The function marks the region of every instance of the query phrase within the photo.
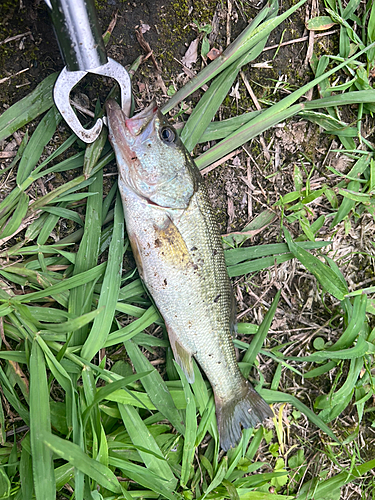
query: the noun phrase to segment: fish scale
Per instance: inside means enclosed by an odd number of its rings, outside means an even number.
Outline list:
[[[174,356],[191,383],[194,379],[192,356],[196,359],[208,378],[214,391],[216,411],[221,445],[224,450],[236,445],[241,438],[241,426],[246,428],[255,425],[272,414],[270,408],[242,375],[237,364],[232,338],[234,311],[231,283],[227,273],[220,234],[202,177],[174,130],[153,104],[131,119],[127,118],[113,100],[106,103],[111,142],[114,149],[119,170],[119,187],[123,203],[127,231],[140,275],[165,321]]]

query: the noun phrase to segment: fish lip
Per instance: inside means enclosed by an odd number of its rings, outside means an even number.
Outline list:
[[[105,102],[105,106],[107,113],[112,111],[115,110],[116,112],[122,108],[120,106],[112,97]],[[125,113],[124,114],[125,116]]]
[[[127,117],[117,102],[110,98],[105,104],[107,115],[111,142],[123,145],[133,146],[136,142],[144,143],[153,133],[155,128],[154,125],[154,117],[158,112],[158,108],[154,100],[150,105],[131,118]],[[136,138],[140,137],[140,141]]]
[[[137,193],[136,181],[142,169],[139,156],[142,156],[144,148],[148,142],[152,141],[156,126],[155,121],[155,116],[159,111],[154,101],[146,108],[132,118],[128,118],[116,101],[110,99],[105,103],[108,121],[109,139],[114,150],[118,167],[120,178]]]
[[[110,98],[105,103],[105,107],[107,116],[109,116],[113,118],[116,117],[120,117],[120,116],[124,119],[125,119],[129,118],[127,116],[120,106],[114,99]]]
[[[121,141],[125,138],[127,140],[129,135],[125,126],[126,120],[128,118],[119,105],[115,100],[109,99],[105,104],[107,119],[111,142],[117,143]]]
[[[129,132],[126,126],[126,121],[128,118],[117,102],[110,98],[105,104],[109,134],[109,139],[115,153],[120,175],[126,175],[127,169],[137,161],[137,156],[132,147],[134,143],[134,137]]]
[[[158,111],[158,108],[155,101],[153,100],[148,107],[145,108],[137,114],[132,117],[125,120],[125,125],[127,130],[133,138],[142,135],[142,143],[153,133],[154,129],[153,120]],[[152,124],[152,126],[149,125]]]

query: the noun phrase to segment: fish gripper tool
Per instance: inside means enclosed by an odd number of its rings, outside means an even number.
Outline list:
[[[107,56],[93,0],[44,0],[48,7],[61,53],[66,65],[57,78],[53,92],[55,104],[63,117],[75,134],[84,142],[91,143],[95,141],[101,132],[104,120],[99,117],[93,127],[89,129],[83,127],[70,104],[70,91],[89,73],[112,78],[119,84],[121,95],[121,107],[129,117],[131,101],[131,84],[129,74],[123,66]]]

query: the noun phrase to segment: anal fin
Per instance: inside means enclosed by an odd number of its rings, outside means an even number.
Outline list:
[[[194,383],[194,372],[192,358],[192,353],[183,346],[179,341],[174,331],[167,325],[166,325],[171,346],[175,359],[178,364],[181,368],[185,375],[189,383]]]

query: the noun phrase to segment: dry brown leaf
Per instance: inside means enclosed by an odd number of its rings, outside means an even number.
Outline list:
[[[182,59],[182,63],[188,68],[191,68],[193,64],[197,61],[198,55],[198,49],[199,39],[197,38],[191,42],[185,54]]]

